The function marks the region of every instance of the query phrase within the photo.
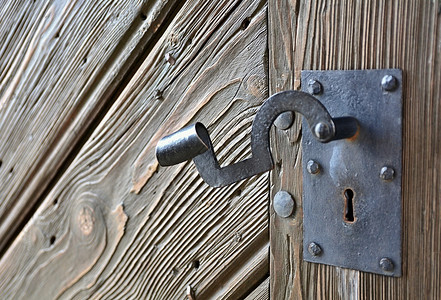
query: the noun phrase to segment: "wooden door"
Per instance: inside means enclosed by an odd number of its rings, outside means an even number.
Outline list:
[[[114,299],[230,299],[264,297],[267,293],[269,264],[268,255],[268,175],[264,175],[220,189],[211,188],[203,182],[191,162],[168,168],[159,168],[153,152],[159,138],[197,120],[207,125],[222,163],[228,164],[250,156],[249,135],[256,110],[268,96],[267,41],[267,2],[258,0],[238,1],[176,1],[172,0],[118,1],[5,1],[1,6],[0,87],[0,247],[3,255],[0,261],[0,299]]]
[[[380,1],[289,1],[285,0],[209,1],[60,1],[5,1],[0,9],[0,141],[0,299],[96,298],[169,299],[267,299],[269,281],[271,299],[440,299],[441,222],[440,197],[440,102],[441,2],[436,0]],[[219,189],[209,188],[200,178],[191,162],[165,169],[158,166],[152,152],[159,137],[197,120],[207,125],[222,164],[229,164],[250,156],[249,135],[255,112],[268,95],[288,89],[300,89],[300,70],[305,69],[371,69],[376,68],[401,68],[404,74],[403,225],[403,277],[392,278],[302,261],[302,204],[301,125],[299,116],[289,130],[273,129],[272,151],[277,166],[270,176],[262,175]],[[290,218],[279,218],[270,205],[269,224],[271,249],[268,257],[268,202],[279,189],[289,191],[296,201],[296,213]]]
[[[271,177],[272,197],[278,190],[284,190],[294,195],[297,208],[292,218],[279,218],[271,208],[270,223],[271,299],[441,299],[441,156],[440,152],[441,146],[441,2],[421,0],[363,1],[294,1],[276,0],[269,2],[269,52],[270,94],[287,89],[300,89],[300,73],[301,69],[326,70],[337,70],[399,68],[403,70],[403,172],[402,176],[403,232],[403,277],[391,278],[362,272],[306,262],[302,261],[302,197],[301,128],[299,117],[289,131],[276,130],[272,142],[276,168]]]

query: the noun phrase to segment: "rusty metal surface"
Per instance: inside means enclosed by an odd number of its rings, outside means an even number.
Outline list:
[[[320,93],[315,95],[334,117],[352,116],[358,120],[360,127],[356,138],[323,143],[318,142],[309,130],[303,130],[303,189],[304,235],[303,256],[306,261],[332,265],[391,276],[401,276],[401,206],[402,140],[402,70],[388,70],[342,71],[302,71],[302,87],[307,92],[311,80],[319,82],[321,87]],[[320,166],[320,172],[307,171],[311,161]],[[320,251],[313,252],[310,245],[316,245]],[[397,80],[391,88],[393,82],[389,75]]]

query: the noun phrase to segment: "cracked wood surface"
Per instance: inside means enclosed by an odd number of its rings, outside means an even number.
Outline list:
[[[268,94],[266,61],[267,39],[266,1],[187,1],[182,7],[98,125],[67,169],[43,200],[41,205],[0,261],[0,298],[95,298],[176,299],[185,297],[187,286],[191,287],[197,299],[236,299],[244,296],[268,275],[268,233],[267,222],[268,176],[262,175],[219,189],[210,188],[202,180],[191,162],[168,168],[157,168],[146,181],[141,175],[136,193],[132,193],[133,184],[144,171],[141,166],[147,166],[156,162],[152,150],[156,137],[195,121],[201,121],[209,128],[220,163],[230,164],[249,156],[251,123],[257,110]],[[73,87],[71,93],[80,92]]]
[[[1,23],[0,28],[0,111],[0,206],[0,251],[2,253],[39,205],[39,200],[59,171],[65,168],[63,164],[70,161],[69,155],[75,151],[75,147],[87,133],[89,127],[100,111],[112,102],[121,83],[130,72],[130,68],[153,38],[176,1],[149,0],[136,2],[130,1],[64,1],[6,1],[0,10]]]
[[[300,141],[301,121],[299,116],[293,127],[287,131],[276,130],[272,143],[276,169],[272,174],[272,196],[281,189],[291,192],[296,201],[296,211],[293,217],[285,219],[278,217],[271,206],[270,219],[270,243],[271,299],[441,299],[441,200],[439,171],[441,167],[440,139],[441,117],[441,1],[428,1],[299,1],[269,0],[269,52],[270,94],[287,89],[300,89],[300,71],[311,69],[325,70],[352,69],[401,68],[404,74],[403,91],[403,139],[403,278],[392,278],[324,265],[308,263],[302,260],[302,173]]]

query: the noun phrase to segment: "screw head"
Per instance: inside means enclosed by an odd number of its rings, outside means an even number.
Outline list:
[[[320,122],[314,126],[314,134],[320,141],[326,140],[330,138],[331,132],[330,128],[326,123]]]
[[[274,122],[274,125],[278,128],[282,130],[284,130],[288,129],[292,126],[294,119],[294,113],[291,111],[286,111],[279,115]]]
[[[166,53],[165,55],[165,59],[170,65],[174,65],[176,63],[176,59],[173,57],[171,53]]]
[[[390,167],[385,166],[381,168],[380,173],[380,178],[385,181],[390,181],[394,179],[395,173],[394,169]]]
[[[319,164],[315,161],[313,160],[309,160],[307,163],[307,171],[311,174],[317,174],[319,173],[321,168]]]
[[[313,256],[317,256],[321,254],[322,253],[322,249],[321,248],[317,243],[313,242],[311,242],[308,246],[308,252]]]
[[[162,99],[162,92],[158,89],[157,89],[154,91],[155,95],[155,99],[159,100]]]
[[[275,211],[277,215],[281,217],[286,218],[292,215],[294,211],[295,205],[295,203],[293,197],[287,192],[282,190],[282,191],[277,192],[273,200],[273,206]]]
[[[396,89],[398,85],[398,81],[395,76],[389,75],[385,75],[382,79],[381,84],[383,89],[387,91],[392,91]]]
[[[380,262],[379,263],[380,267],[385,271],[389,272],[393,271],[394,267],[394,265],[392,261],[388,258],[381,258]]]
[[[321,93],[322,91],[322,86],[320,82],[314,79],[310,79],[308,82],[308,92],[313,95],[317,95]]]

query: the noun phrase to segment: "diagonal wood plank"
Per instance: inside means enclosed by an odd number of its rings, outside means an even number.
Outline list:
[[[183,298],[189,285],[196,296],[215,295],[228,300],[244,296],[250,288],[241,285],[242,279],[253,286],[268,275],[268,239],[267,220],[268,178],[264,175],[220,189],[209,188],[200,178],[191,162],[168,168],[158,168],[142,186],[138,194],[132,192],[134,171],[140,164],[149,165],[155,158],[149,151],[152,137],[157,133],[198,120],[208,125],[219,158],[225,165],[250,156],[249,136],[254,115],[268,94],[266,63],[266,1],[190,1],[185,4],[81,150],[0,262],[0,298],[103,298],[172,299]]]
[[[292,219],[280,219],[272,210],[270,215],[271,265],[271,299],[440,299],[441,241],[440,178],[441,160],[440,130],[441,62],[441,1],[320,1],[299,1],[271,0],[269,4],[269,28],[270,94],[282,89],[299,89],[301,69],[355,69],[402,68],[404,73],[403,92],[404,101],[403,130],[404,143],[403,156],[403,278],[393,278],[323,265],[304,262],[302,258],[302,185],[300,137],[300,117],[290,131],[277,131],[273,141],[275,159],[279,163],[277,171],[272,173],[273,195],[280,189],[288,190],[295,198],[297,203],[296,213]]]
[[[147,0],[143,1],[64,1],[6,1],[0,11],[2,22],[0,26],[0,125],[0,199],[0,253],[4,250],[33,212],[44,192],[65,162],[69,163],[69,155],[76,150],[75,146],[87,132],[93,121],[113,101],[119,86],[131,72],[130,68],[148,47],[166,17],[178,1]]]
[[[261,283],[258,287],[245,298],[245,300],[266,300],[270,299],[269,296],[269,276],[265,281]]]

